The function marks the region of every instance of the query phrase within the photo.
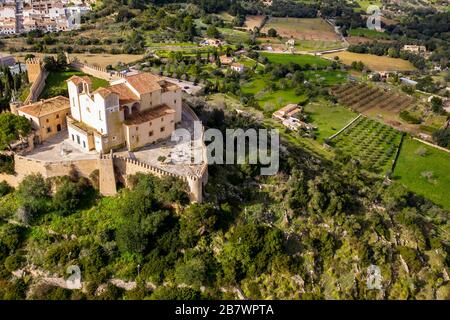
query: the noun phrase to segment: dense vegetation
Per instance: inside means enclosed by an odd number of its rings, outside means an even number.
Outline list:
[[[399,184],[387,184],[363,170],[354,162],[325,162],[285,142],[287,149],[281,157],[281,170],[276,176],[260,177],[258,167],[253,165],[209,166],[210,180],[207,186],[207,201],[202,204],[188,204],[185,184],[173,178],[161,180],[155,177],[140,174],[131,179],[131,190],[122,189],[116,198],[99,198],[88,180],[80,177],[73,171],[69,177],[47,180],[37,175],[26,178],[16,191],[3,191],[0,215],[4,220],[0,228],[2,286],[0,292],[3,299],[41,298],[62,299],[140,299],[146,297],[156,299],[234,298],[233,287],[240,287],[248,298],[306,299],[315,298],[389,298],[394,299],[449,298],[450,289],[446,276],[449,260],[447,212],[410,193]],[[11,272],[32,265],[41,270],[48,270],[64,277],[67,265],[80,265],[87,292],[71,291],[46,285],[31,277],[19,279],[12,277]],[[220,129],[258,127],[252,119],[210,108],[203,103],[192,105],[202,117],[206,126]],[[369,290],[366,285],[368,268],[373,263],[381,269],[383,290]],[[138,282],[133,289],[126,291],[107,281],[112,278]]]

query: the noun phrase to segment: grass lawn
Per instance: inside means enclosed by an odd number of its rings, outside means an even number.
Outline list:
[[[308,64],[312,66],[316,66],[325,67],[331,65],[331,61],[324,59],[311,55],[303,55],[278,53],[274,53],[262,52],[261,55],[267,57],[270,62],[274,63],[287,64],[291,62],[304,66],[304,65]]]
[[[309,121],[318,127],[318,130],[316,132],[317,138],[321,143],[327,138],[336,133],[353,119],[357,116],[357,113],[350,109],[339,105],[333,105],[330,103],[323,101],[306,104],[304,111],[308,114]]]
[[[86,74],[82,72],[78,71],[71,70],[69,71],[65,71],[51,72],[47,77],[45,86],[41,94],[40,98],[44,99],[59,95],[68,96],[67,85],[65,81],[74,75],[85,76]],[[92,82],[92,90],[95,90],[100,87],[104,87],[109,86],[109,82],[105,80],[90,76],[89,76]]]
[[[361,61],[373,71],[412,71],[416,69],[409,61],[397,58],[393,58],[385,56],[380,56],[368,54],[353,53],[353,52],[344,51],[335,53],[325,54],[324,56],[332,59],[337,56],[343,64],[350,65],[354,61]]]
[[[412,191],[429,199],[439,205],[442,205],[446,210],[450,210],[450,198],[449,194],[450,186],[450,154],[419,142],[408,137],[404,140],[394,173],[393,177],[402,183]],[[416,153],[418,149],[426,150],[426,154],[422,156]]]

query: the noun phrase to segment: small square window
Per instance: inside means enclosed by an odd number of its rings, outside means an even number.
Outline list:
[[[47,133],[50,133],[51,132],[51,128],[49,127],[47,127]]]
[[[161,127],[160,130],[162,132],[166,131],[165,130],[165,127]]]
[[[49,119],[46,119],[46,123],[49,123]]]
[[[58,118],[60,117],[58,113],[56,116],[56,119],[60,119]]]
[[[153,131],[150,131],[149,134],[150,137],[153,136]]]

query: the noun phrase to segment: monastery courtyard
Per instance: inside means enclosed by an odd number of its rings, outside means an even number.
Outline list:
[[[143,147],[135,151],[129,151],[125,148],[114,151],[114,155],[139,161],[178,175],[190,175],[198,173],[202,165],[197,165],[185,163],[176,163],[177,156],[183,156],[180,152],[180,145],[176,145],[176,143],[169,138],[159,142]],[[68,131],[63,131],[52,137],[42,143],[35,146],[34,150],[22,155],[25,157],[50,163],[55,162],[59,162],[94,159],[98,158],[99,154],[94,150],[88,152],[84,150],[78,145],[68,138]],[[193,136],[194,128],[194,119],[191,113],[182,108],[182,121],[176,128],[186,128]],[[198,146],[204,146],[199,140],[201,137],[194,138],[199,142]],[[188,143],[184,143],[184,147],[189,148]]]

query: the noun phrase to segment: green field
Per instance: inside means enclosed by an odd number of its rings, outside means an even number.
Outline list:
[[[379,32],[375,30],[371,30],[366,28],[354,28],[356,29],[352,29],[348,30],[348,35],[353,36],[364,37],[372,39],[390,39],[390,38],[389,34],[383,32]]]
[[[429,199],[438,204],[443,206],[446,210],[450,210],[450,154],[432,147],[426,145],[410,138],[405,138],[401,150],[394,172],[393,178],[400,181],[412,191]],[[426,154],[420,155],[423,151]]]
[[[347,72],[338,70],[325,71],[321,70],[316,70],[318,71],[305,71],[304,74],[306,79],[311,82],[319,83],[323,85],[332,85],[339,84],[343,83],[347,81]]]
[[[355,1],[359,4],[360,8],[358,8],[354,11],[366,11],[369,6],[371,5],[375,5],[381,8],[382,4],[381,1],[377,0],[373,1],[374,0],[357,0]]]
[[[51,72],[47,77],[45,86],[40,96],[41,99],[45,99],[59,95],[68,96],[67,85],[65,81],[74,75],[81,76],[87,76],[83,72],[71,70],[72,71],[63,71]],[[89,77],[92,82],[92,91],[100,87],[105,87],[109,86],[109,82],[105,80],[90,76]]]
[[[261,55],[268,58],[269,62],[275,63],[286,64],[291,62],[304,66],[307,64],[312,65],[310,66],[325,67],[331,65],[331,61],[324,59],[311,55],[286,54],[280,53],[281,54],[264,52]]]
[[[332,140],[332,145],[347,155],[360,161],[365,168],[371,171],[379,173],[386,173],[391,169],[392,163],[401,140],[402,133],[389,126],[362,116],[358,120]]]
[[[308,121],[317,126],[318,130],[316,132],[317,138],[321,143],[327,138],[331,136],[336,133],[353,119],[357,116],[357,113],[348,108],[338,105],[333,105],[324,101],[310,103],[305,106],[305,111],[308,116]]]
[[[279,88],[275,90],[268,90],[267,86],[270,81],[263,77],[259,76],[255,76],[253,80],[245,84],[241,88],[242,92],[246,94],[253,94],[261,107],[265,110],[264,111],[269,113],[274,111],[290,103],[296,103],[296,104],[305,102],[309,98],[304,94],[298,95],[295,93],[295,89],[290,88],[282,89]],[[273,81],[272,82],[279,86],[279,82]]]

